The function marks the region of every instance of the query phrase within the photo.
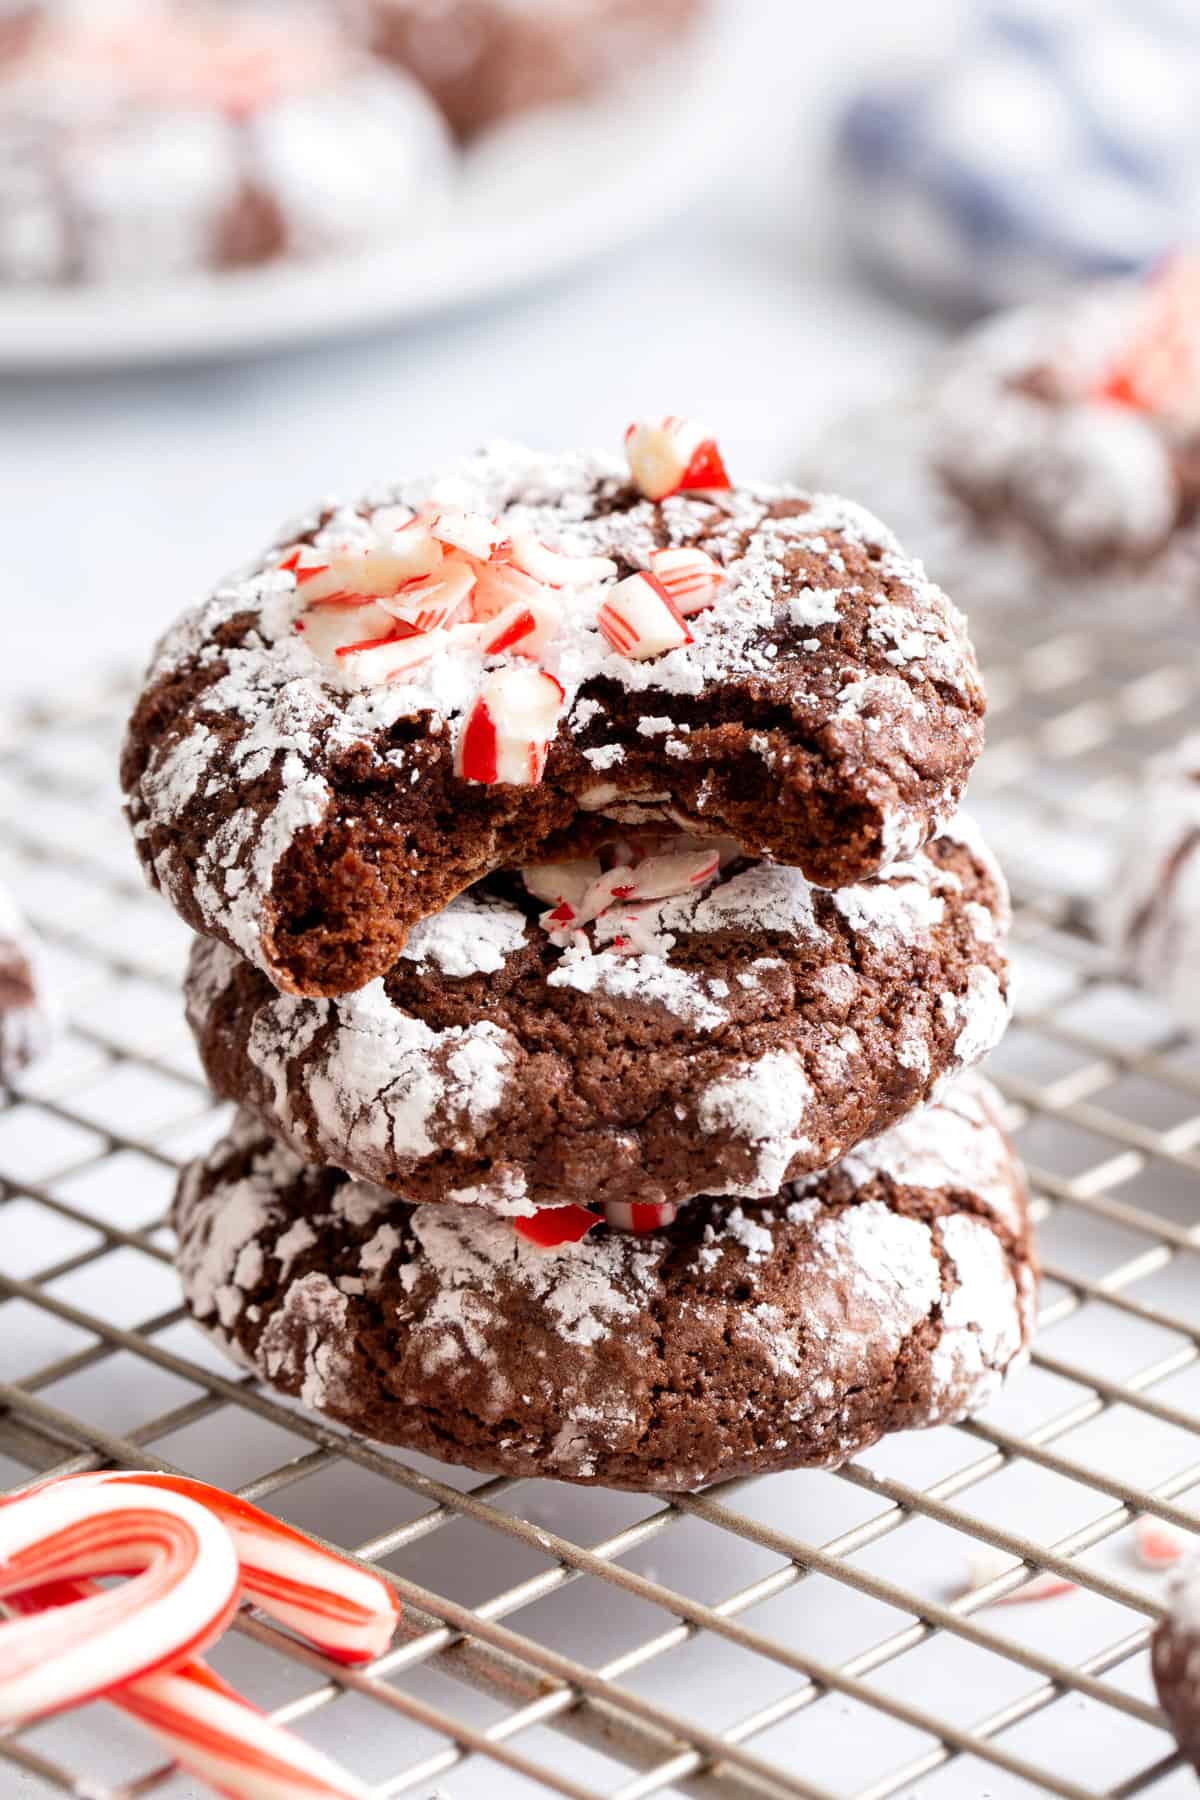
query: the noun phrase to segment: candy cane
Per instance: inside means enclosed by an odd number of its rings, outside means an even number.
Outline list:
[[[237,1551],[226,1527],[194,1499],[131,1482],[112,1486],[67,1481],[24,1495],[0,1509],[0,1599],[56,1581],[140,1571],[116,1589],[98,1592],[68,1607],[0,1626],[0,1726],[37,1719],[100,1696],[122,1684],[194,1655],[219,1637],[237,1606],[239,1578]]]
[[[230,1534],[240,1562],[240,1587],[256,1606],[295,1630],[331,1658],[349,1664],[370,1661],[389,1646],[401,1611],[394,1591],[384,1579],[319,1546],[309,1538],[242,1499],[203,1482],[173,1474],[116,1470],[62,1478],[56,1487],[104,1489],[130,1483],[178,1496],[207,1510]]]
[[[365,1800],[369,1790],[337,1765],[261,1713],[203,1663],[195,1660],[172,1672],[145,1676],[108,1696],[109,1701],[145,1726],[179,1765],[233,1800]],[[88,1582],[63,1582],[37,1592],[11,1596],[5,1604],[27,1616],[71,1604],[100,1591]]]

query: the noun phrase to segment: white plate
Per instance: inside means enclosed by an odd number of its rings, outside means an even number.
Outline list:
[[[196,277],[137,290],[86,288],[0,292],[0,370],[77,369],[250,354],[327,335],[389,325],[489,299],[554,276],[575,263],[610,252],[664,218],[685,210],[721,168],[743,112],[735,93],[749,64],[747,18],[735,19],[736,0],[724,0],[693,44],[617,97],[556,111],[504,129],[464,158],[456,198],[447,222],[399,247],[304,265],[279,265],[252,272]]]

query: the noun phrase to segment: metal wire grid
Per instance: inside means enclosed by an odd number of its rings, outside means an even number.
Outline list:
[[[1105,877],[1110,837],[1138,763],[1181,732],[1200,695],[1200,646],[1090,630],[1031,638],[1024,620],[1020,653],[992,646],[993,730],[974,801],[1015,877],[1019,1018],[995,1063],[1034,1182],[1047,1267],[1040,1341],[1031,1368],[985,1416],[962,1427],[892,1439],[837,1473],[762,1478],[666,1501],[479,1477],[356,1442],[240,1377],[207,1346],[179,1309],[162,1217],[179,1161],[211,1141],[223,1117],[204,1089],[178,1014],[183,932],[142,888],[116,816],[110,769],[124,698],[118,687],[17,721],[0,750],[0,843],[5,875],[40,924],[70,1015],[57,1051],[0,1101],[0,1484],[107,1463],[177,1468],[220,1481],[385,1568],[405,1603],[398,1645],[365,1673],[346,1673],[245,1611],[214,1659],[249,1695],[326,1746],[386,1795],[424,1792],[448,1775],[455,1798],[502,1793],[641,1800],[652,1795],[888,1796],[1173,1795],[1192,1788],[1153,1700],[1145,1649],[1164,1596],[1131,1555],[1132,1522],[1143,1512],[1200,1532],[1200,1057],[1162,1010],[1111,976],[1087,931],[1088,899]],[[106,1708],[0,1741],[3,1793],[193,1794]],[[1076,1584],[1055,1602],[998,1609],[1039,1570]],[[965,1593],[968,1557],[982,1546],[1009,1558],[982,1588]]]

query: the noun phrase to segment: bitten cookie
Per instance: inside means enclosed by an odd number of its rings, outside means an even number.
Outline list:
[[[1128,815],[1123,854],[1098,913],[1099,927],[1119,963],[1147,988],[1166,1001],[1185,1025],[1200,1031],[1200,738],[1197,734],[1150,764]]]
[[[879,522],[848,501],[764,486],[731,487],[715,445],[683,420],[630,428],[629,468],[602,454],[549,457],[505,446],[356,506],[329,509],[297,526],[242,579],[228,585],[166,635],[131,722],[122,772],[143,864],[193,928],[234,946],[285,991],[326,995],[359,988],[392,967],[412,926],[489,872],[590,847],[612,829],[670,820],[686,831],[734,837],[750,855],[776,857],[825,887],[852,883],[921,848],[955,809],[981,744],[984,698],[963,619]]]
[[[459,139],[468,140],[501,123],[546,106],[583,99],[641,69],[647,60],[685,32],[702,10],[702,0],[574,0],[565,8],[559,0],[366,0],[374,48],[409,71],[431,92]]]
[[[0,1082],[10,1079],[45,1049],[51,1035],[51,1025],[45,1002],[35,949],[20,914],[4,891],[0,888]]]
[[[1200,1773],[1200,1568],[1194,1560],[1172,1579],[1168,1614],[1155,1631],[1151,1646],[1152,1668],[1159,1701],[1167,1715],[1181,1751]]]
[[[968,334],[937,363],[925,383],[874,414],[861,415],[836,428],[803,459],[806,479],[832,484],[850,481],[869,505],[882,508],[897,530],[920,543],[931,573],[966,605],[1103,605],[1161,611],[1196,601],[1200,577],[1200,262],[1179,257],[1149,283],[1111,282],[1000,316]]]
[[[221,0],[116,0],[90,11],[57,0],[15,17],[6,36],[0,23],[0,284],[119,283],[130,284],[410,239],[447,190],[452,159],[448,135],[434,107],[414,82],[371,57],[330,8]]]
[[[644,1489],[686,1489],[731,1476],[806,1466],[836,1466],[890,1430],[952,1421],[988,1402],[1030,1343],[1037,1279],[1022,1177],[986,1086],[968,1077],[941,1105],[923,1110],[751,1218],[732,1201],[697,1201],[667,1230],[643,1237],[599,1226],[576,1244],[543,1251],[522,1240],[510,1223],[478,1208],[406,1206],[381,1189],[301,1165],[245,1114],[211,1156],[184,1172],[175,1211],[180,1275],[191,1312],[225,1349],[280,1389],[364,1435],[486,1470]]]
[[[412,1201],[474,1202],[517,1215],[567,1203],[680,1203],[698,1194],[772,1198],[785,1181],[826,1165],[927,1098],[996,1045],[1007,1022],[1007,889],[983,844],[961,816],[943,837],[884,876],[833,893],[812,889],[798,870],[743,860],[735,847],[681,839],[614,844],[599,858],[491,878],[415,928],[389,975],[340,1000],[281,996],[261,972],[217,941],[197,939],[188,976],[188,1013],[209,1080],[219,1094],[248,1106],[305,1161],[347,1169]]]

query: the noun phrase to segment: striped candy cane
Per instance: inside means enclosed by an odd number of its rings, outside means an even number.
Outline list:
[[[70,1606],[0,1625],[0,1726],[25,1723],[102,1696],[118,1686],[195,1655],[220,1635],[238,1605],[239,1569],[236,1548],[223,1524],[193,1499],[130,1482],[106,1487],[67,1482],[29,1493],[0,1509],[0,1600],[59,1580],[134,1572],[131,1579],[111,1591],[96,1590]]]

